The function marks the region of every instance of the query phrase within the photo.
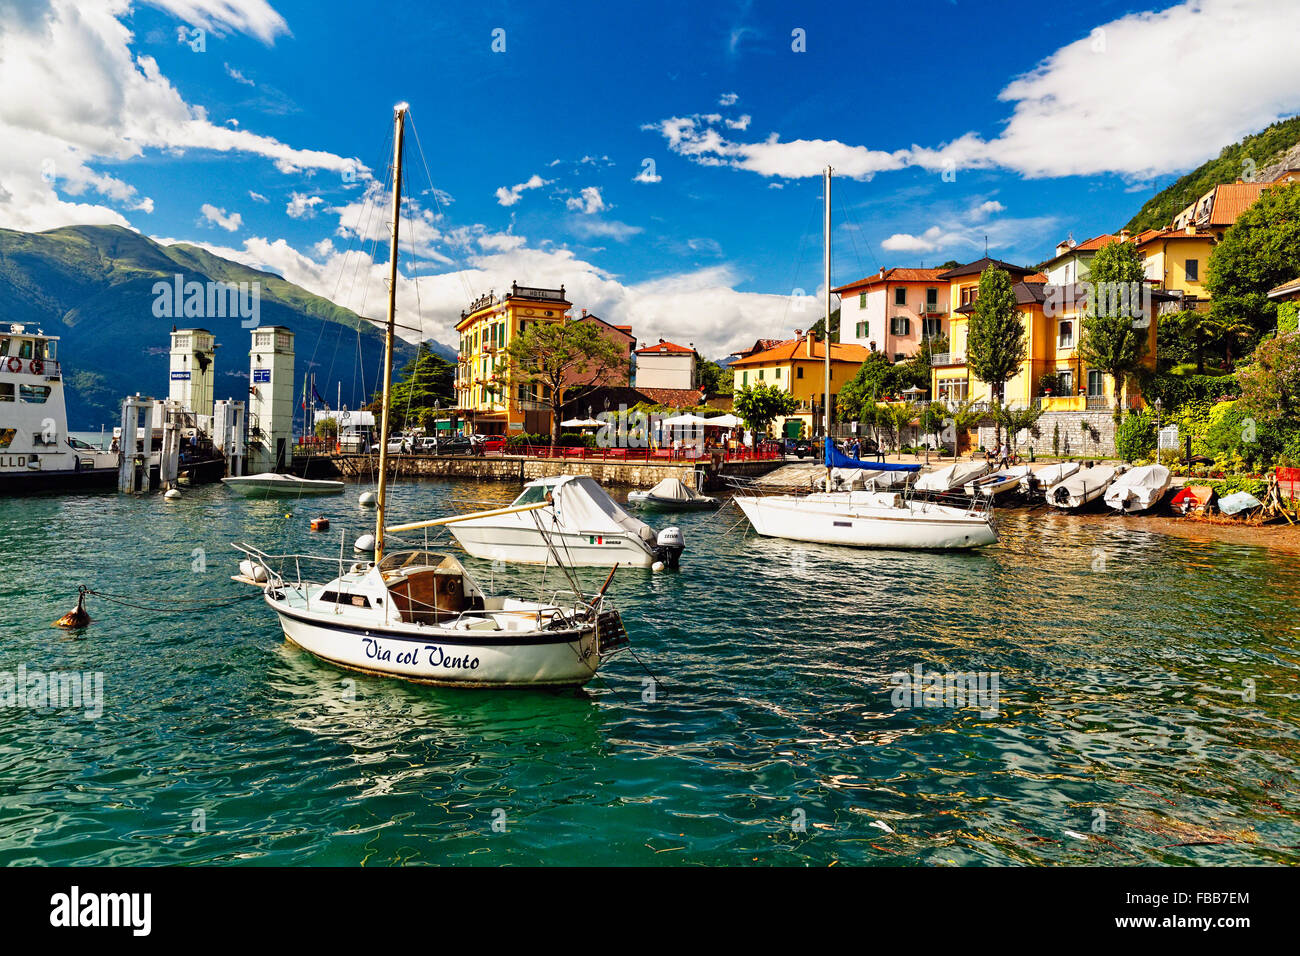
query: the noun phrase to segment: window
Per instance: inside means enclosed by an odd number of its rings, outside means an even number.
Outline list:
[[[1073,372],[1070,370],[1063,370],[1058,372],[1058,386],[1061,394],[1068,396],[1074,394]]]
[[[779,367],[775,369],[775,375],[774,377],[778,380],[782,378],[782,369]]]
[[[760,380],[764,379],[764,372],[765,370],[760,368],[758,371],[758,379]]]
[[[897,363],[904,361],[906,357],[904,353],[898,352],[900,353],[895,353],[894,362]]]
[[[10,383],[0,383],[0,402],[15,402],[14,384]]]
[[[905,287],[899,287],[895,289],[895,304],[899,306],[905,306],[907,303],[907,291]]]
[[[804,377],[804,368],[800,365],[796,370],[796,378],[801,379]]]
[[[1073,327],[1072,321],[1064,321],[1059,322],[1059,328],[1058,347],[1063,349],[1068,348],[1072,348],[1074,344]]]
[[[978,286],[969,286],[961,289],[960,297],[961,299],[961,305],[965,306],[974,304],[978,296]]]
[[[891,319],[890,326],[890,334],[896,336],[906,336],[910,334],[910,319],[905,316],[896,316]]]
[[[0,337],[0,356],[8,356],[11,340],[7,337]]]
[[[926,288],[926,312],[933,312],[937,311],[937,298],[938,292],[937,288]]]
[[[44,432],[34,432],[32,442],[34,446],[57,446],[58,442],[57,435],[47,438]]]
[[[748,386],[748,370],[742,371],[742,386]]]
[[[1199,281],[1199,260],[1195,259],[1188,259],[1185,263],[1185,273],[1187,281]]]
[[[859,295],[859,309],[866,309],[866,292],[861,292]]]
[[[1090,370],[1088,373],[1087,396],[1093,398],[1099,398],[1103,396],[1104,392],[1104,373],[1096,370]]]
[[[19,342],[19,346],[18,357],[25,359],[31,359],[33,356],[33,340],[25,339]]]
[[[866,338],[869,334],[869,322],[862,321],[857,323],[856,329],[857,337],[860,338]]]
[[[931,339],[936,338],[942,334],[942,319],[938,318],[927,318],[923,320],[923,333],[925,337]]]
[[[42,386],[20,385],[19,390],[21,401],[26,403],[35,404],[44,404],[47,400],[51,391],[50,387]]]

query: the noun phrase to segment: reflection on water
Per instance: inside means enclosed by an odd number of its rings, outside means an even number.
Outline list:
[[[999,516],[1002,543],[981,554],[941,555],[847,550],[754,537],[735,510],[671,517],[688,535],[681,574],[620,569],[613,584],[637,653],[616,658],[586,690],[490,693],[414,686],[333,669],[285,642],[257,597],[228,580],[236,559],[230,541],[331,554],[370,528],[374,513],[356,504],[357,486],[338,498],[249,502],[212,487],[190,491],[178,502],[104,494],[0,501],[0,669],[103,671],[106,714],[96,722],[68,712],[0,708],[0,862],[95,863],[222,862],[346,864],[441,863],[1007,863],[1298,862],[1299,575],[1295,556],[1163,537],[1130,522],[1013,511]],[[970,708],[893,707],[894,674],[924,671],[999,675],[998,717]],[[402,483],[395,489],[392,515],[414,519],[511,500],[513,485]],[[49,629],[83,583],[161,610],[127,608],[92,599],[93,627],[76,637]],[[486,585],[528,593],[564,585],[560,575],[465,560]],[[182,601],[252,599],[196,614]],[[332,532],[312,536],[306,523],[318,513],[331,518]],[[583,586],[599,587],[605,571],[586,569]]]

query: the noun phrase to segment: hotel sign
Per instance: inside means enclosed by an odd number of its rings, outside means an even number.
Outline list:
[[[270,368],[259,368],[253,370],[253,383],[268,383],[271,381]]]
[[[171,381],[189,381],[191,378],[191,371],[171,371]]]
[[[511,291],[514,296],[522,298],[551,301],[556,301],[560,298],[555,291],[536,288],[516,287]]]

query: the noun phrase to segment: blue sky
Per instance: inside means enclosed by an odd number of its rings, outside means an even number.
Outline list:
[[[821,280],[820,166],[836,165],[834,281],[838,284],[887,266],[932,264],[984,254],[1032,264],[1069,232],[1080,239],[1120,226],[1152,192],[1241,136],[1300,109],[1296,5],[1274,0],[1205,0],[1188,4],[868,3],[584,3],[373,4],[252,0],[104,0],[90,13],[66,0],[0,1],[0,133],[11,146],[0,163],[0,226],[33,230],[75,222],[118,222],[160,239],[190,241],[267,268],[373,316],[381,299],[384,152],[394,102],[408,100],[439,202],[434,201],[418,152],[407,152],[415,244],[401,309],[435,338],[452,342],[451,324],[469,297],[511,282],[567,286],[575,305],[635,326],[638,337],[694,342],[711,355],[812,322]]]

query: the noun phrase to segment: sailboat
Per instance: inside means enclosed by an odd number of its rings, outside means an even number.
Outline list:
[[[402,179],[402,150],[408,107],[403,103],[394,108],[395,135],[390,255],[374,557],[372,561],[345,562],[341,541],[339,556],[273,555],[241,542],[234,546],[247,556],[234,580],[261,587],[266,604],[276,613],[286,638],[315,656],[343,668],[435,685],[473,687],[583,686],[595,675],[603,660],[629,643],[620,615],[604,599],[616,565],[598,593],[590,597],[583,595],[575,578],[570,577],[571,591],[558,591],[548,599],[530,600],[488,595],[454,556],[422,549],[385,551],[385,534],[451,523],[455,517],[387,527],[387,455],[390,414]],[[311,568],[334,569],[333,577],[311,575]]]
[[[969,507],[920,500],[892,491],[828,491],[805,494],[739,494],[733,499],[759,535],[811,542],[864,547],[902,549],[970,549],[998,541],[988,497],[972,501]],[[850,460],[836,449],[830,435],[831,383],[830,339],[831,295],[831,167],[824,170],[825,367],[824,390],[826,488],[832,488],[835,469],[881,469],[889,467]],[[908,469],[915,471],[917,466],[893,465],[892,470]]]

